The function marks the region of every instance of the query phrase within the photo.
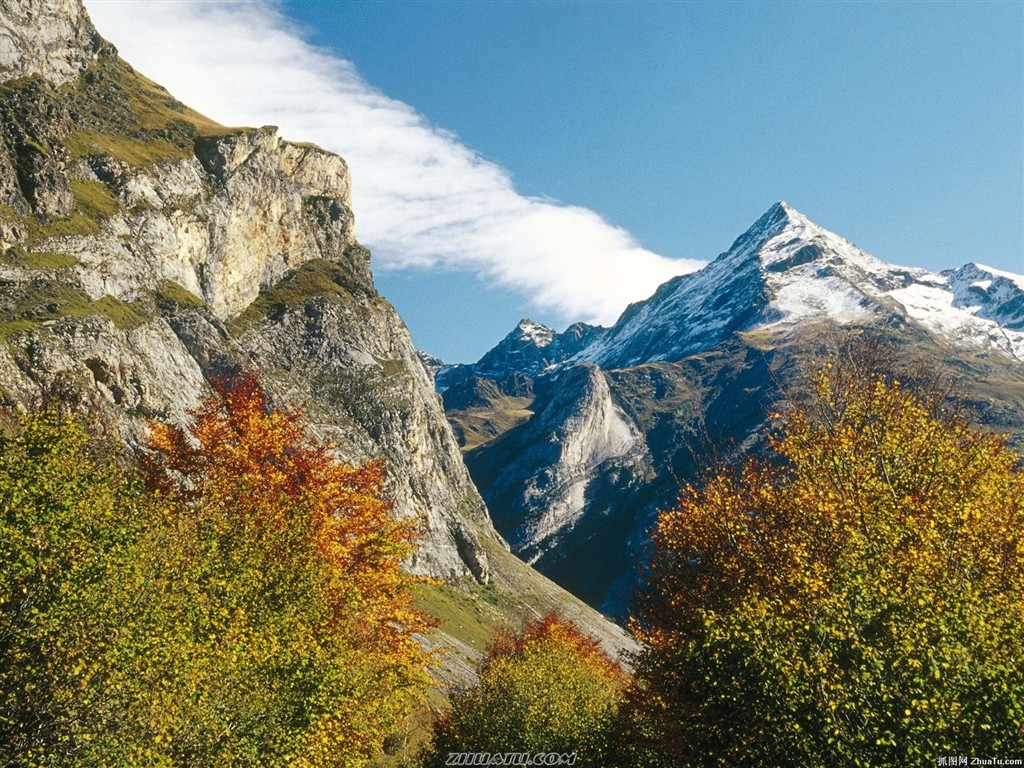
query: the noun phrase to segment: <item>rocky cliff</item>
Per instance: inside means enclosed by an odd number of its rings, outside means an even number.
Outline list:
[[[3,0],[0,16],[0,81],[36,75],[53,85],[60,85],[76,78],[85,67],[96,59],[103,43],[78,0]]]
[[[580,544],[579,533],[586,528],[599,527],[613,512],[630,485],[636,488],[644,483],[649,465],[649,455],[641,433],[614,401],[604,373],[594,365],[579,365],[562,371],[556,376],[540,378],[536,383],[537,402],[543,404],[521,429],[513,430],[488,450],[467,454],[467,464],[485,486],[497,509],[516,514],[495,520],[513,549],[528,562],[534,563],[546,556],[548,560],[565,558]],[[573,530],[578,535],[572,540],[566,535]]]
[[[210,379],[244,366],[257,369],[279,402],[303,404],[314,427],[348,460],[386,458],[396,513],[423,519],[424,543],[411,568],[440,577],[488,579],[489,567],[482,539],[499,540],[465,468],[427,372],[417,358],[404,323],[374,289],[367,251],[355,240],[348,168],[342,159],[317,147],[284,141],[273,127],[230,130],[193,112],[128,66],[95,32],[79,2],[68,0],[3,1],[0,7],[0,238],[0,394],[4,405],[21,409],[53,398],[96,413],[109,429],[138,444],[150,418],[182,420],[208,390]]]

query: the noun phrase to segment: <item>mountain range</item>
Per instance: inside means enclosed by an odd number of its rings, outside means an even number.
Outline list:
[[[313,145],[284,139],[274,127],[229,128],[195,112],[132,68],[94,28],[79,0],[3,0],[0,30],[0,406],[14,411],[55,404],[87,414],[108,433],[139,449],[154,418],[182,424],[218,378],[244,368],[258,373],[275,403],[301,407],[312,429],[348,461],[384,458],[395,514],[421,521],[421,547],[405,566],[442,582],[425,587],[419,602],[447,623],[427,642],[449,646],[447,674],[465,682],[493,629],[556,609],[617,652],[636,645],[600,612],[625,616],[651,523],[682,486],[724,455],[760,447],[768,414],[798,387],[808,360],[825,353],[836,332],[882,334],[908,360],[924,358],[948,372],[986,423],[1024,445],[1024,278],[972,263],[944,273],[888,265],[782,203],[775,204],[724,253],[700,271],[673,278],[607,328],[578,323],[561,332],[525,319],[476,363],[450,366],[416,351],[404,322],[374,287],[370,252],[358,242],[346,161]]]
[[[474,479],[499,530],[519,556],[602,610],[619,615],[627,613],[637,563],[658,510],[670,504],[681,485],[694,480],[715,457],[759,444],[770,413],[796,384],[808,358],[823,352],[836,333],[877,332],[898,346],[904,359],[928,359],[954,378],[976,413],[1019,446],[1024,440],[1024,277],[972,263],[943,273],[888,264],[816,224],[781,201],[767,211],[721,255],[699,271],[666,281],[649,299],[631,305],[610,329],[578,324],[561,333],[525,319],[474,365],[434,366],[436,383]]]

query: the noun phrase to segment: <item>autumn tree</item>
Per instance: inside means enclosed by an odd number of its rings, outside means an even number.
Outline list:
[[[943,755],[1019,755],[1024,753],[1024,484],[1020,457],[999,437],[971,426],[947,399],[867,364],[855,348],[846,361],[827,365],[813,376],[811,398],[776,420],[770,455],[712,475],[701,487],[685,487],[675,507],[661,515],[653,535],[655,554],[635,627],[646,649],[639,657],[629,709],[636,765],[695,766],[904,766],[930,764]]]
[[[478,670],[479,683],[454,694],[450,710],[436,723],[433,747],[426,765],[444,765],[450,752],[575,753],[577,766],[607,766],[610,728],[629,675],[602,650],[598,642],[582,633],[577,626],[552,614],[527,624],[517,633],[498,632]]]
[[[400,564],[412,550],[413,523],[392,518],[385,498],[381,463],[352,466],[334,459],[329,447],[310,438],[296,412],[273,408],[254,377],[242,375],[203,403],[188,430],[165,424],[154,425],[148,477],[167,509],[167,525],[142,555],[142,568],[151,575],[132,628],[152,644],[152,653],[122,666],[132,678],[146,681],[147,706],[131,729],[133,739],[140,730],[176,765],[360,765],[373,753],[427,682],[428,659],[413,636],[431,623],[411,607],[410,578]]]
[[[0,765],[50,766],[364,766],[428,682],[429,659],[413,637],[432,623],[411,607],[410,578],[399,565],[412,550],[413,524],[393,519],[385,498],[381,463],[348,466],[308,435],[297,413],[274,408],[254,378],[242,376],[202,403],[189,429],[156,423],[144,485],[111,454],[103,452],[74,421],[45,415],[31,417],[0,449]]]

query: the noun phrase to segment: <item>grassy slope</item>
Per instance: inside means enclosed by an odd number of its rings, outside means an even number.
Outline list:
[[[534,414],[533,406],[532,382],[523,377],[530,384],[515,391],[505,390],[502,383],[484,378],[471,378],[454,386],[444,393],[446,414],[463,453],[487,444],[530,419]]]
[[[491,400],[486,406],[477,406],[449,413],[449,419],[463,453],[467,452],[488,443],[531,418],[534,413],[529,406],[533,403],[533,398],[501,396]]]
[[[142,166],[166,160],[178,160],[193,155],[195,139],[226,135],[237,130],[223,126],[191,109],[175,99],[164,88],[138,73],[119,57],[104,56],[77,81],[65,88],[65,95],[79,116],[76,127],[67,144],[72,157],[109,156],[132,165]]]

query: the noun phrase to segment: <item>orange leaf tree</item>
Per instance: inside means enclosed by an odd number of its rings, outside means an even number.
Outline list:
[[[155,423],[146,475],[163,503],[165,522],[139,550],[139,567],[146,575],[128,631],[136,636],[125,647],[150,646],[146,656],[132,651],[118,666],[126,689],[145,692],[142,706],[133,702],[124,723],[125,750],[134,755],[132,744],[157,745],[155,756],[178,765],[362,765],[426,684],[429,660],[413,636],[431,625],[425,616],[411,608],[411,578],[399,566],[413,548],[414,524],[392,518],[383,490],[384,473],[380,461],[356,467],[336,460],[328,447],[310,438],[296,413],[273,408],[255,378],[242,374],[201,405],[189,430]]]
[[[1018,755],[1024,752],[1024,632],[1024,481],[1018,456],[1000,438],[971,427],[942,397],[920,392],[883,373],[851,364],[824,367],[813,379],[813,397],[781,420],[770,444],[776,456],[715,474],[700,488],[685,487],[675,508],[662,514],[653,535],[656,552],[635,627],[647,647],[638,659],[638,685],[632,695],[633,738],[650,748],[637,765],[905,766],[931,763],[941,755]]]
[[[479,668],[479,684],[454,694],[451,710],[438,721],[428,765],[444,765],[450,752],[574,753],[579,766],[607,766],[610,728],[629,677],[625,671],[601,649],[597,641],[583,634],[575,625],[550,615],[525,625],[518,634],[498,632]]]

